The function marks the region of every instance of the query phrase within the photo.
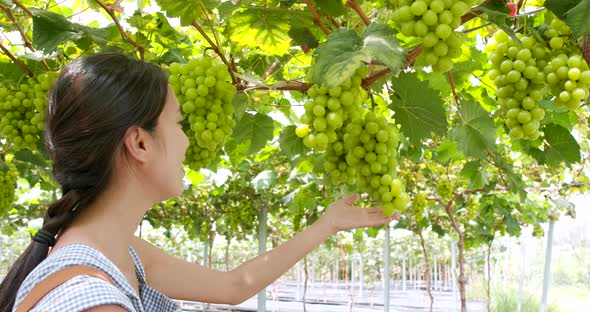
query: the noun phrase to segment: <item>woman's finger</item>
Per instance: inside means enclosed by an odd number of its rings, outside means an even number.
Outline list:
[[[358,196],[360,196],[356,193],[354,194],[353,194],[343,200],[345,204],[351,205],[358,200]]]

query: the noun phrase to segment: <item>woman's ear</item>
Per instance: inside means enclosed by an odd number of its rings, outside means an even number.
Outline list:
[[[148,149],[148,134],[145,130],[140,127],[135,126],[131,127],[125,132],[123,140],[124,147],[127,153],[128,157],[136,160],[143,164],[149,160]]]

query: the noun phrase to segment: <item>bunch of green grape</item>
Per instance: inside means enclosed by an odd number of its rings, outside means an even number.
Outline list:
[[[590,71],[587,64],[578,52],[568,57],[565,53],[556,56],[545,66],[544,71],[546,75],[546,80],[550,87],[551,94],[555,96],[554,103],[556,107],[566,107],[572,111],[579,107],[582,100],[588,97],[590,85]]]
[[[539,106],[539,101],[546,95],[547,91],[543,69],[548,64],[549,54],[547,48],[533,36],[528,36],[521,34],[517,34],[517,38],[521,41],[522,45],[517,42],[503,31],[498,31],[488,43],[486,50],[489,54],[492,68],[487,74],[497,87],[496,95],[501,106],[501,112],[509,129],[510,136],[515,139],[529,139],[534,140],[538,138],[540,134],[539,128],[545,115],[544,109]]]
[[[414,217],[415,219],[419,219],[423,217],[424,210],[427,204],[426,193],[417,193],[412,200],[411,207],[411,213]]]
[[[440,0],[398,0],[393,1],[396,7],[392,15],[392,19],[399,27],[400,31],[404,36],[413,37],[418,37],[423,39],[421,46],[423,50],[421,55],[416,60],[416,65],[423,66],[431,65],[434,71],[449,71],[453,66],[453,59],[461,56],[462,52],[461,47],[465,39],[465,34],[454,30],[461,25],[461,17],[470,11],[471,6],[476,2],[470,0],[462,1]]]
[[[446,179],[441,179],[437,186],[437,194],[443,201],[447,201],[453,198],[454,194],[453,185],[450,180]]]
[[[320,151],[326,151],[330,145],[342,140],[342,127],[354,116],[358,116],[363,110],[362,104],[367,97],[367,93],[361,86],[362,78],[366,77],[367,71],[366,67],[361,67],[355,71],[354,76],[348,79],[340,85],[330,89],[325,86],[318,87],[316,84],[307,91],[311,99],[304,104],[305,112],[301,119],[302,123],[296,129],[296,135],[303,138],[303,142],[307,147],[314,148]]]
[[[170,63],[170,73],[169,82],[175,92],[183,112],[185,134],[189,137],[190,145],[186,154],[187,165],[193,169],[197,170],[208,165],[221,149],[227,136],[230,135],[235,124],[233,117],[234,109],[232,99],[237,90],[230,82],[230,76],[226,65],[222,64],[218,59],[214,59],[206,56],[190,60],[187,64]]]
[[[4,137],[9,143],[12,143],[15,150],[30,149],[35,149],[41,138],[45,120],[45,110],[47,106],[47,94],[57,76],[57,72],[47,72],[36,77],[38,82],[30,78],[14,88],[0,86],[0,117],[0,137]]]
[[[555,17],[554,17],[550,23],[549,27],[545,29],[544,35],[547,37],[549,45],[553,51],[565,49],[572,49],[575,45],[571,38],[571,30],[569,26],[564,22]]]
[[[395,173],[398,166],[396,158],[397,154],[396,148],[399,142],[399,134],[394,125],[388,123],[384,116],[377,117],[373,112],[369,111],[362,117],[355,117],[346,127],[343,139],[345,158],[347,165],[357,169],[356,182],[360,189],[367,193],[375,200],[382,203],[384,214],[390,216],[394,211],[405,212],[410,200],[402,181]]]
[[[549,28],[545,30],[545,35],[549,40],[548,44],[552,49],[553,56],[550,62],[545,66],[543,70],[546,76],[546,81],[550,87],[551,94],[555,96],[554,103],[556,107],[566,107],[571,110],[574,110],[580,106],[582,100],[588,97],[590,85],[590,71],[588,65],[585,61],[571,36],[571,31],[569,26],[559,19],[555,18],[551,21]]]
[[[7,163],[0,161],[0,215],[4,215],[14,201],[15,199],[15,194],[16,184],[18,176],[18,172],[14,166],[9,163]]]

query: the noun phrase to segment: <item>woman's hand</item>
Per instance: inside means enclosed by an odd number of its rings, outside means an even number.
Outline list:
[[[350,196],[332,203],[327,209],[318,222],[322,222],[329,227],[331,232],[334,233],[342,230],[346,230],[361,227],[378,226],[389,222],[398,218],[398,214],[396,213],[390,217],[384,216],[381,207],[375,207],[365,208],[353,206],[353,204],[358,198],[358,194],[354,194]]]

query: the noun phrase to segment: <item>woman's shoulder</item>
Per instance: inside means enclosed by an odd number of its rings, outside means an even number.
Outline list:
[[[93,296],[104,297],[108,300],[116,298],[125,299],[130,303],[127,294],[123,291],[127,286],[120,272],[113,263],[95,249],[89,246],[80,244],[72,244],[60,248],[52,253],[31,272],[23,282],[17,294],[16,303],[20,303],[33,287],[50,275],[64,268],[76,265],[83,265],[99,269],[109,276],[113,282],[112,284],[94,277],[86,276],[79,276],[72,279],[58,287],[48,294],[42,301],[54,303],[62,300],[57,299],[71,298],[71,295],[66,296],[66,293],[77,293],[76,302],[93,302],[87,298]],[[60,309],[53,309],[53,305],[51,310],[62,310]],[[65,309],[69,311],[72,309]]]

